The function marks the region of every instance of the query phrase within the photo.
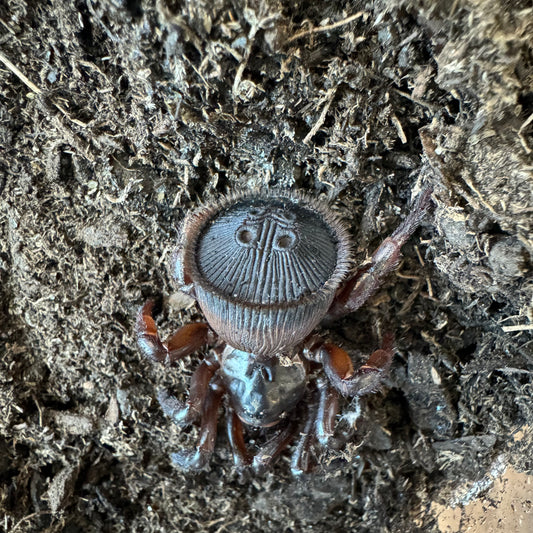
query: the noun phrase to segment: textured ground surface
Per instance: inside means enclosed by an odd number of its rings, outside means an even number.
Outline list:
[[[0,526],[7,531],[85,532],[296,531],[465,531],[480,509],[494,508],[503,514],[503,530],[523,524],[531,531],[531,472],[533,412],[532,270],[533,154],[533,13],[530,1],[507,3],[502,0],[361,2],[296,2],[269,0],[161,1],[92,0],[48,2],[5,0],[0,3]],[[162,304],[158,321],[164,334],[199,316],[196,307],[186,307],[171,283],[168,266],[180,219],[200,202],[243,187],[298,188],[331,201],[351,225],[360,259],[397,225],[423,183],[434,185],[437,208],[405,249],[405,258],[398,272],[361,312],[342,320],[326,333],[357,357],[376,346],[385,327],[396,333],[398,353],[383,392],[362,401],[352,443],[342,452],[323,456],[324,471],[302,480],[291,479],[286,455],[270,473],[241,478],[233,472],[225,438],[221,435],[210,471],[185,475],[170,465],[169,452],[194,443],[195,431],[179,431],[163,414],[155,399],[158,388],[171,387],[182,397],[195,362],[194,357],[172,370],[155,367],[139,355],[132,335],[136,308],[152,295]],[[494,495],[506,481],[517,488],[512,504]],[[358,406],[344,405],[347,414]]]

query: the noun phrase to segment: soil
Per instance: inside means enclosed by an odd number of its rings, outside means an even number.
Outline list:
[[[195,2],[123,0],[38,1],[2,0],[0,7],[0,525],[7,532],[123,532],[356,531],[360,532],[479,531],[493,508],[493,531],[531,531],[533,317],[532,305],[533,119],[533,12],[530,1],[474,0],[455,2],[432,0],[358,1],[200,0]],[[323,451],[318,471],[299,480],[291,476],[288,452],[266,474],[236,473],[223,430],[208,470],[192,475],[171,465],[170,453],[195,444],[197,430],[180,430],[161,412],[156,393],[166,387],[183,399],[198,357],[189,357],[171,369],[142,359],[133,334],[136,311],[149,296],[158,300],[158,324],[165,336],[201,314],[173,284],[169,264],[182,219],[193,207],[234,191],[278,188],[303,190],[330,203],[352,229],[357,257],[362,261],[399,223],[424,185],[434,187],[435,208],[406,247],[400,268],[362,310],[321,331],[358,360],[377,346],[384,331],[395,332],[398,355],[380,393],[344,403],[338,427],[353,434],[344,449]]]

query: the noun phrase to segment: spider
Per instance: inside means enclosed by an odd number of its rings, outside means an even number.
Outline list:
[[[174,463],[186,470],[202,469],[208,464],[215,447],[219,408],[225,399],[227,431],[235,465],[240,469],[252,465],[257,471],[268,467],[299,433],[290,467],[295,475],[310,471],[314,466],[312,450],[317,445],[327,446],[334,442],[334,431],[340,396],[355,397],[376,391],[395,354],[393,336],[386,333],[380,347],[356,371],[346,350],[312,334],[321,322],[335,320],[360,308],[398,265],[401,248],[412,235],[431,206],[432,189],[427,188],[420,195],[407,217],[362,266],[354,270],[349,232],[328,205],[302,193],[289,191],[235,194],[190,213],[184,221],[178,246],[173,258],[173,275],[183,291],[194,297],[207,321],[186,324],[163,343],[152,316],[153,302],[149,301],[139,310],[136,326],[137,341],[142,353],[153,361],[168,365],[207,346],[202,359],[192,376],[188,401],[182,402],[166,391],[159,392],[158,399],[163,411],[181,426],[199,423],[199,438],[196,448],[171,454]],[[253,455],[247,448],[243,425],[262,428],[276,426],[277,430]]]

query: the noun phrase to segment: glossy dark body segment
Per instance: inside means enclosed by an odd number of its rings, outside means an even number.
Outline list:
[[[227,347],[223,355],[221,374],[233,408],[241,420],[246,424],[258,427],[266,427],[274,425],[287,415],[302,398],[305,392],[307,381],[307,370],[302,360],[298,359],[288,366],[281,365],[279,358],[273,358],[260,363],[253,354]]]

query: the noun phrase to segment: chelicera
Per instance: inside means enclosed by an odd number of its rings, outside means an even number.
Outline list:
[[[235,463],[240,469],[252,464],[257,470],[266,467],[299,435],[292,458],[292,471],[296,474],[309,471],[313,467],[312,452],[316,444],[326,446],[332,442],[340,396],[352,397],[376,391],[394,355],[392,334],[385,335],[381,346],[356,371],[346,350],[312,334],[322,321],[337,319],[360,308],[398,265],[401,248],[417,228],[431,204],[431,189],[425,189],[403,222],[375,251],[366,263],[354,270],[350,234],[328,205],[300,193],[280,192],[235,195],[191,213],[184,221],[179,244],[173,260],[173,274],[182,290],[194,296],[207,321],[186,324],[165,342],[160,339],[152,314],[153,302],[149,301],[139,311],[136,327],[137,338],[141,351],[153,361],[169,365],[207,346],[199,365],[192,375],[188,401],[182,402],[165,391],[159,394],[159,401],[165,413],[180,425],[199,424],[199,439],[196,449],[173,453],[173,462],[185,469],[200,469],[207,465],[214,450],[220,404],[225,403],[228,435]],[[266,428],[273,426],[271,437],[252,454],[248,451],[243,425]]]

